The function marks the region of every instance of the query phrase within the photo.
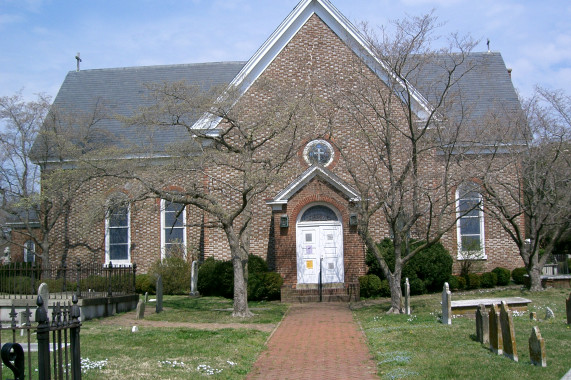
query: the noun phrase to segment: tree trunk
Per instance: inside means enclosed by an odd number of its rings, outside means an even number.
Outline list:
[[[245,274],[246,270],[246,266],[243,260],[237,255],[233,255],[233,260],[232,258],[234,273],[234,297],[233,312],[232,316],[235,317],[248,318],[253,316],[248,306],[247,293],[247,283]]]
[[[401,278],[401,271],[396,271],[392,275],[388,276],[390,286],[391,296],[391,307],[387,313],[388,314],[400,314],[403,312],[402,307],[402,301]]]
[[[535,262],[531,268],[526,268],[528,269],[528,273],[530,280],[530,291],[534,292],[535,291],[542,291],[543,289],[541,281],[541,276],[542,266]]]

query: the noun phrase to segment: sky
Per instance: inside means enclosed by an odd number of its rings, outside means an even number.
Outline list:
[[[81,70],[149,65],[248,60],[294,8],[299,0],[0,0],[0,96],[10,96],[20,91],[25,99],[33,99],[38,92],[55,96],[67,73],[76,69],[76,53],[81,52]],[[536,85],[571,92],[571,0],[330,0],[354,25],[365,21],[373,28],[410,16],[421,16],[433,11],[443,25],[436,31],[443,37],[455,32],[479,40],[474,51],[487,51],[486,40],[490,39],[490,51],[500,51],[508,68],[513,68],[512,79],[517,90],[525,97],[530,96]]]

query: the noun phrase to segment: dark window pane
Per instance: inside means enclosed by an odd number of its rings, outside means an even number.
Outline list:
[[[480,237],[478,236],[462,236],[462,251],[478,251],[481,249],[480,242]]]
[[[165,212],[165,228],[169,228],[174,226],[177,227],[182,227],[183,223],[183,214],[178,215],[178,219],[176,213],[172,212]]]
[[[125,207],[117,209],[111,212],[109,218],[109,225],[110,227],[119,226],[127,226],[128,224],[128,209]]]
[[[128,228],[110,228],[109,231],[109,243],[112,244],[124,243],[128,243]]]
[[[166,243],[171,243],[176,242],[180,243],[183,242],[183,229],[181,228],[176,228],[172,229],[170,228],[166,228],[165,231],[165,237]]]
[[[120,245],[110,245],[110,261],[119,260],[128,260],[128,247],[125,243]]]
[[[319,205],[320,206],[315,206],[311,207],[306,211],[304,213],[301,219],[302,222],[309,221],[336,221],[338,220],[337,216],[334,211],[327,207]]]
[[[464,235],[480,235],[480,222],[479,218],[462,218],[460,221],[461,230],[461,234]]]

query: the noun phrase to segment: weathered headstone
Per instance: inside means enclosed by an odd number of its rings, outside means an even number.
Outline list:
[[[198,296],[199,294],[198,289],[197,291],[198,273],[198,260],[197,262],[196,260],[192,262],[191,273],[191,290],[190,295],[193,296]]]
[[[546,308],[546,313],[545,318],[546,320],[555,318],[554,312],[553,312],[551,308],[547,307]]]
[[[537,313],[535,312],[530,312],[530,320],[532,321],[536,321],[537,319]]]
[[[489,314],[489,333],[490,349],[495,353],[499,355],[503,355],[503,343],[501,325],[499,312],[497,311],[497,307],[494,303],[491,307]]]
[[[47,284],[45,283],[41,283],[38,288],[38,296],[41,296],[43,301],[43,305],[42,306],[46,312],[47,315],[49,315],[48,311],[49,309],[49,289]]]
[[[566,300],[566,308],[567,324],[571,324],[571,292],[569,296]]]
[[[148,292],[145,292],[144,298],[144,302],[147,303],[149,301],[149,297]]]
[[[159,275],[157,278],[156,285],[156,313],[160,313],[163,309],[163,289],[162,276]]]
[[[143,300],[139,300],[139,301],[136,308],[136,318],[137,320],[144,319],[145,309],[145,304]]]
[[[503,354],[509,358],[516,362],[518,361],[517,349],[515,336],[515,332],[513,324],[513,319],[512,312],[504,301],[502,301],[500,311],[500,320],[502,336],[503,344]]]
[[[410,303],[410,285],[409,280],[407,277],[405,280],[405,314],[409,315],[411,314]]]
[[[530,359],[533,364],[537,366],[546,367],[546,357],[545,342],[541,335],[537,325],[531,329],[533,330],[529,339],[529,345]]]
[[[444,284],[442,295],[442,323],[444,324],[451,325],[451,293],[449,289],[449,285],[446,281]]]
[[[138,327],[136,324],[135,326],[133,326],[131,331],[133,332],[131,333],[135,333],[139,331]]]
[[[489,316],[485,305],[481,304],[477,307],[476,316],[476,332],[477,340],[481,343],[485,345],[489,345]]]

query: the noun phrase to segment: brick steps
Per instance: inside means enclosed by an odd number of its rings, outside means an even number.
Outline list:
[[[319,289],[317,285],[306,285],[302,288],[295,288],[292,286],[282,286],[281,291],[281,301],[285,303],[329,302],[344,302],[357,301],[360,299],[359,292],[359,288],[358,284],[351,283],[347,284],[339,284],[336,286],[330,286],[329,284],[325,284],[321,290],[321,301],[320,298]]]

